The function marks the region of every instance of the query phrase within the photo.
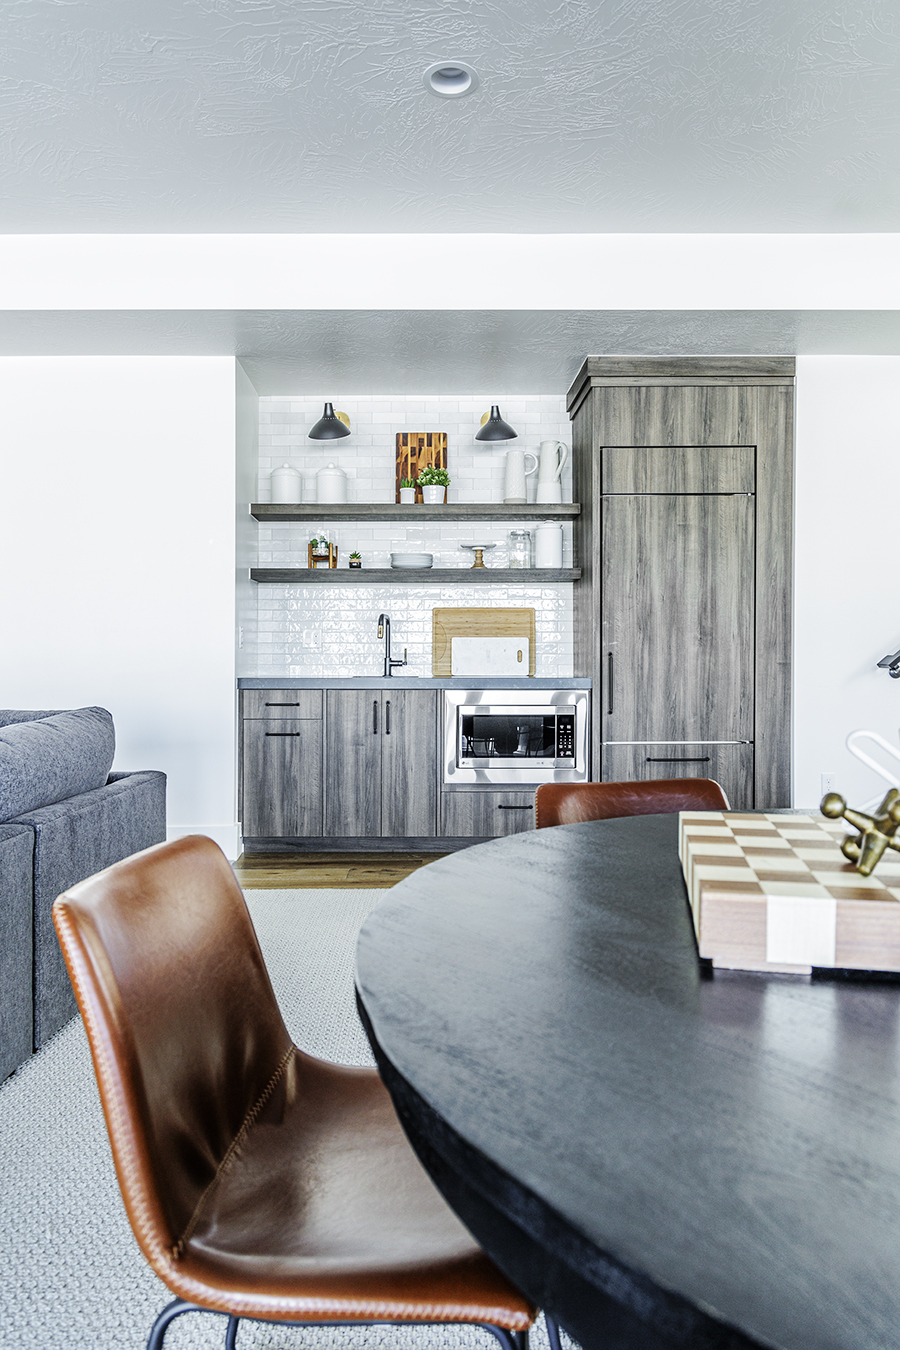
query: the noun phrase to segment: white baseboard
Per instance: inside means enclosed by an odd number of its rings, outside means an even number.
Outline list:
[[[167,840],[179,839],[195,834],[208,836],[216,842],[225,854],[229,861],[234,862],[240,854],[241,848],[240,824],[223,824],[221,825],[188,825],[180,826],[168,825],[167,830]]]

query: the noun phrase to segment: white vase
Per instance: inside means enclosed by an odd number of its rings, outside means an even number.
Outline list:
[[[445,487],[440,485],[428,485],[422,487],[423,504],[442,504],[444,500]]]
[[[401,504],[414,504],[416,495],[416,487],[401,487],[399,490]]]

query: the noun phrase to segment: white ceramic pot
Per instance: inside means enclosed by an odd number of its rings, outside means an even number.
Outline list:
[[[303,482],[301,473],[286,463],[272,471],[270,477],[271,493],[271,502],[281,504],[298,504],[302,502],[302,496]]]
[[[561,442],[550,440],[540,442],[540,463],[538,479],[539,483],[556,482],[560,481],[562,470],[567,458],[567,447]]]
[[[538,525],[535,530],[535,567],[540,568],[561,568],[563,564],[562,527],[557,524],[546,522]]]
[[[344,471],[334,464],[330,463],[317,472],[316,481],[317,503],[340,504],[347,502],[347,477]]]
[[[401,487],[399,490],[401,504],[414,504],[416,496],[416,487]]]
[[[422,487],[423,504],[443,504],[446,488],[440,485],[428,485]]]

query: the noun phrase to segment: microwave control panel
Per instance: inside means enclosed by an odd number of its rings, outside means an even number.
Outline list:
[[[557,715],[557,744],[556,748],[557,758],[575,758],[575,713]]]

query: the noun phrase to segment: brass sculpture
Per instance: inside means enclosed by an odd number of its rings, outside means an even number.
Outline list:
[[[863,876],[870,876],[888,847],[900,852],[900,840],[895,836],[900,824],[900,789],[890,788],[873,816],[848,808],[845,800],[839,793],[827,793],[820,805],[821,813],[831,819],[844,818],[860,832],[855,839],[847,835],[840,849],[845,857],[856,864],[857,871]]]

